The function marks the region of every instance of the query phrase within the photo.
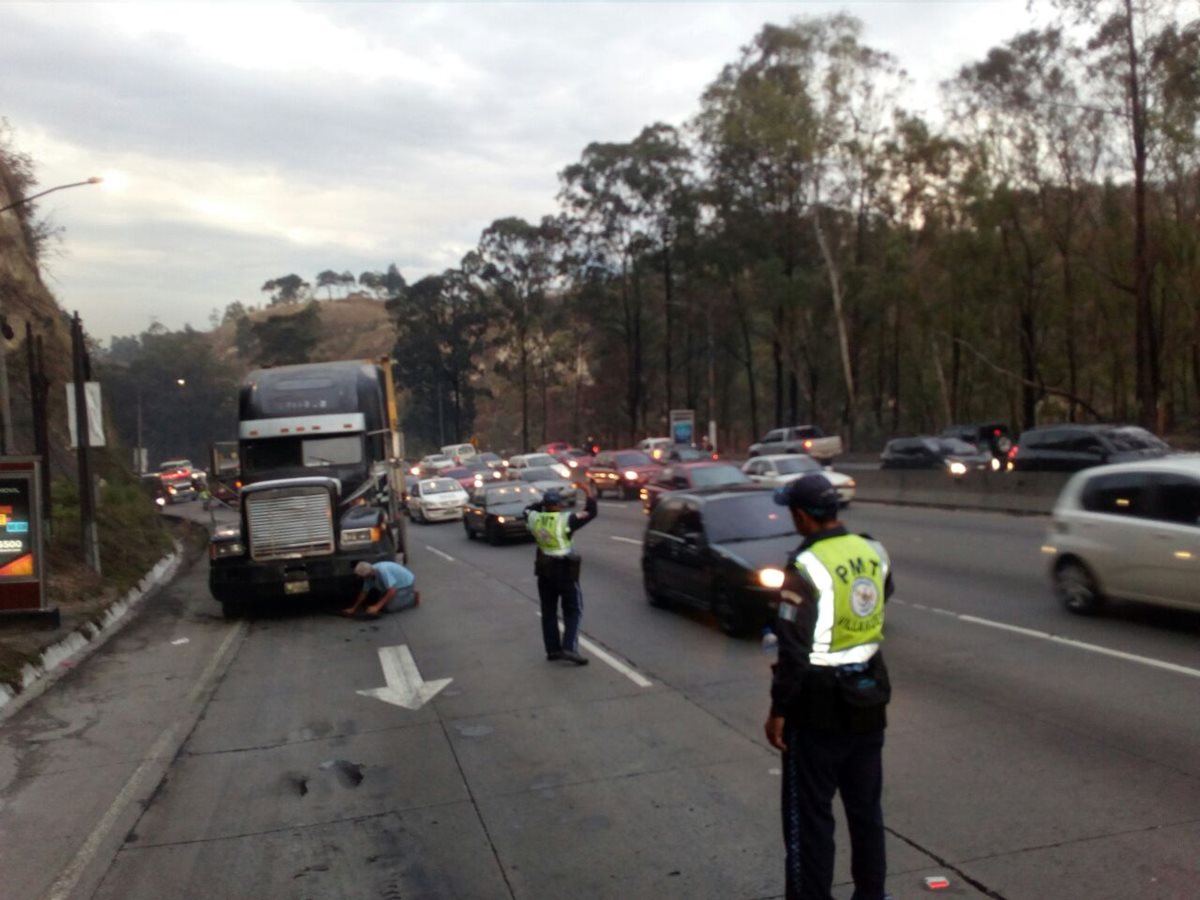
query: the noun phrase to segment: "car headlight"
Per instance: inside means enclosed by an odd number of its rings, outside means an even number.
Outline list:
[[[845,482],[844,487],[852,489],[856,487],[856,483],[854,479],[850,479]]]
[[[245,548],[243,544],[239,542],[210,543],[210,558],[216,559],[233,556],[241,556],[245,554]]]
[[[380,540],[382,533],[380,527],[362,528],[346,529],[341,532],[341,542],[343,546],[374,543]]]
[[[506,517],[502,515],[498,515],[500,516],[497,516],[497,520],[498,524],[505,524],[506,520]]]
[[[961,462],[953,461],[948,464],[949,473],[953,475],[958,476],[966,474],[967,470],[966,465]]]
[[[775,568],[766,568],[758,570],[757,577],[759,584],[766,588],[775,589],[781,588],[785,579],[785,574],[782,570]]]
[[[990,463],[991,469],[994,471],[999,471],[1001,467],[1001,461],[997,458],[993,457]]]
[[[638,476],[637,471],[629,470],[623,473],[626,480],[637,480]]]

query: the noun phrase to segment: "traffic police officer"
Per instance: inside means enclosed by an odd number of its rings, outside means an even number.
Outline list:
[[[576,485],[588,495],[583,513],[566,512],[566,505],[560,491],[553,489],[546,491],[541,501],[525,508],[526,522],[538,545],[535,566],[541,609],[542,632],[547,659],[553,661],[563,659],[578,665],[586,665],[589,660],[578,652],[578,635],[582,612],[582,597],[579,585],[580,560],[573,547],[573,534],[596,517],[598,510],[594,489],[588,482]],[[561,597],[564,629],[560,635],[558,623],[558,604]]]
[[[784,576],[778,615],[774,623],[779,655],[773,670],[770,713],[764,727],[768,742],[783,753],[782,815],[786,857],[786,897],[790,900],[830,900],[834,858],[833,794],[840,791],[850,833],[854,900],[883,900],[886,869],[882,807],[882,748],[890,683],[879,645],[883,638],[884,601],[893,591],[889,558],[883,546],[866,536],[849,533],[837,518],[838,494],[824,474],[808,474],[775,491],[775,502],[790,509],[796,529],[805,538],[790,558]]]

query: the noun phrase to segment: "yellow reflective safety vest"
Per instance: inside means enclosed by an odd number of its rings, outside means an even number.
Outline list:
[[[545,556],[556,557],[566,557],[572,552],[572,543],[568,534],[569,524],[569,513],[559,512],[530,512],[527,517],[527,527],[534,537],[540,550]]]
[[[846,534],[817,541],[797,556],[793,564],[816,588],[817,615],[809,661],[813,666],[836,666],[866,662],[875,655],[883,638],[885,588],[890,562],[883,545],[855,534]]]

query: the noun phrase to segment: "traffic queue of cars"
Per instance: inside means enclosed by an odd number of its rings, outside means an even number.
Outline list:
[[[749,634],[767,625],[777,609],[783,574],[778,567],[798,541],[788,510],[773,504],[772,491],[793,479],[818,471],[831,480],[844,506],[855,498],[856,481],[803,452],[757,452],[740,466],[722,462],[713,451],[659,446],[649,438],[645,448],[603,451],[594,456],[567,446],[546,445],[537,452],[464,470],[463,484],[448,478],[439,459],[421,461],[443,477],[416,481],[408,508],[418,522],[460,517],[467,537],[495,544],[528,536],[523,511],[553,486],[575,500],[573,482],[584,473],[599,493],[639,499],[648,519],[640,560],[646,600],[655,607],[683,606],[711,611],[720,629],[731,635]],[[1011,468],[1077,472],[1060,491],[1042,551],[1050,557],[1049,574],[1055,596],[1073,613],[1094,614],[1112,599],[1200,610],[1200,455],[1171,455],[1167,445],[1143,429],[1127,426],[1056,425],[1025,431],[1015,443],[1007,427],[997,423],[951,426],[937,436],[895,439],[883,453],[882,468],[943,470],[954,478]],[[439,508],[437,496],[454,495],[454,502]],[[783,439],[810,439],[785,432]]]

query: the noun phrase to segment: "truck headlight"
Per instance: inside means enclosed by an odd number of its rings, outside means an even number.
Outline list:
[[[245,548],[243,544],[239,542],[221,542],[217,543],[210,543],[210,559],[216,559],[234,556],[241,556],[245,554]]]
[[[346,529],[341,532],[341,542],[343,546],[376,543],[381,537],[381,529],[378,527],[370,527],[368,528],[360,528]]]
[[[948,464],[950,475],[959,476],[966,474],[967,470],[966,465],[958,461],[953,461]]]
[[[781,588],[785,579],[785,574],[782,570],[775,568],[765,568],[758,571],[757,576],[759,584],[766,588],[775,589]]]

